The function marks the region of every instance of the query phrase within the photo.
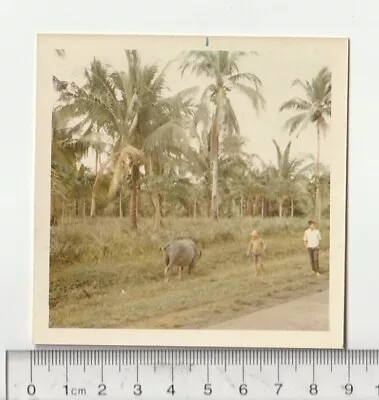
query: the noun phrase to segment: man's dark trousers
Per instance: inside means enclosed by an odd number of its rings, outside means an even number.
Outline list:
[[[308,252],[312,269],[315,272],[319,272],[319,249],[318,247],[314,248],[309,248],[308,246]]]

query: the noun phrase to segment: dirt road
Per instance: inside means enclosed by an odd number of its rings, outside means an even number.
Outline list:
[[[326,290],[279,305],[259,311],[212,326],[208,329],[230,329],[269,330],[328,330],[328,292]]]

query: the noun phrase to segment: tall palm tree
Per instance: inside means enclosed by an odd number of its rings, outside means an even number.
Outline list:
[[[97,174],[100,162],[100,154],[104,151],[106,144],[104,141],[104,134],[103,130],[106,125],[106,120],[99,120],[97,121],[92,118],[91,112],[83,113],[87,103],[89,104],[91,100],[94,101],[104,93],[104,76],[107,72],[103,65],[95,57],[89,67],[84,70],[85,83],[81,89],[74,83],[69,84],[68,82],[60,81],[57,77],[53,77],[55,87],[60,96],[58,100],[58,104],[57,108],[64,119],[71,119],[70,132],[73,140],[87,152],[91,149],[95,152],[95,174]],[[96,213],[96,195],[95,190],[92,190],[91,207],[90,216],[94,217]],[[65,53],[62,53],[63,50],[56,50],[59,57],[65,57]],[[80,91],[82,98],[77,97]]]
[[[163,150],[178,148],[184,144],[186,136],[183,126],[183,116],[181,106],[186,103],[186,96],[189,92],[179,94],[173,98],[164,98],[163,93],[165,86],[165,69],[159,71],[156,65],[142,65],[139,53],[135,51],[125,51],[127,62],[126,71],[116,71],[94,59],[90,71],[86,71],[86,84],[81,87],[71,83],[69,90],[64,90],[60,99],[65,103],[64,110],[73,117],[81,117],[81,123],[87,120],[91,124],[103,129],[109,137],[112,143],[112,150],[99,169],[94,185],[95,192],[104,172],[112,171],[112,178],[109,189],[109,196],[113,197],[116,193],[120,184],[130,178],[130,215],[132,228],[137,228],[137,193],[142,168],[149,173],[154,174],[154,160],[158,159]],[[179,99],[181,103],[178,107]]]
[[[277,156],[276,163],[270,170],[271,179],[272,179],[271,183],[273,186],[273,191],[277,198],[280,219],[283,215],[283,204],[286,199],[291,198],[291,214],[293,214],[293,197],[298,189],[300,191],[300,184],[306,181],[305,173],[309,171],[309,164],[304,165],[308,158],[293,157],[293,159],[290,154],[291,146],[292,145],[291,141],[287,144],[283,151],[280,148],[277,142],[273,138],[273,143],[275,147]]]
[[[253,166],[255,158],[260,158],[255,154],[248,154],[243,150],[246,140],[241,136],[226,134],[220,144],[219,166],[221,178],[219,182],[222,190],[228,194],[229,201],[234,201],[238,197],[240,202],[240,216],[243,217],[243,211],[248,204],[251,203],[251,199],[256,197],[256,191],[257,187],[255,177],[253,172],[254,168]],[[228,212],[230,214],[230,203]]]
[[[207,102],[201,102],[196,107],[189,129],[190,137],[193,142],[193,146],[189,147],[186,157],[188,161],[188,170],[190,174],[197,178],[198,184],[200,187],[201,196],[205,201],[205,206],[208,218],[211,214],[211,156],[210,135],[212,127],[212,113]]]
[[[262,83],[258,77],[250,72],[239,72],[239,61],[250,53],[239,51],[232,52],[224,51],[190,51],[184,55],[180,68],[182,75],[188,70],[199,76],[205,76],[210,78],[211,82],[205,89],[202,95],[202,99],[208,99],[213,105],[213,122],[210,136],[212,168],[212,192],[211,197],[213,218],[218,219],[218,166],[219,140],[220,132],[222,128],[230,132],[233,131],[239,134],[240,130],[238,122],[233,108],[229,98],[229,92],[234,91],[240,92],[247,97],[256,111],[265,106],[265,100],[261,93]]]
[[[59,103],[54,106],[52,113],[52,127],[51,150],[51,193],[52,207],[51,214],[56,214],[56,207],[57,199],[61,200],[63,210],[65,204],[69,199],[74,185],[70,178],[71,176],[75,176],[77,168],[77,163],[87,152],[87,148],[86,144],[72,140],[77,131],[77,127],[73,128],[69,126],[71,116],[64,113]],[[69,90],[69,86],[68,82],[62,81],[53,76],[52,82],[55,90],[60,95],[64,92]],[[65,50],[61,49],[56,49],[55,51],[58,57],[62,59],[66,56]]]
[[[322,214],[328,207],[328,202],[330,205],[330,171],[328,166],[320,162],[319,165],[319,175],[317,180],[314,173],[315,167],[315,156],[310,154],[309,157],[311,163],[309,167],[314,172],[310,174],[308,185],[308,189],[307,193],[310,198],[312,204],[314,209],[317,199],[320,204],[320,213]],[[318,188],[319,193],[318,200],[316,196]]]
[[[316,184],[316,195],[315,216],[319,221],[321,218],[321,212],[319,186],[318,182],[320,173],[319,169],[320,165],[320,149],[321,133],[325,134],[328,126],[328,119],[331,115],[332,99],[331,101],[332,89],[331,73],[327,67],[323,67],[311,81],[302,81],[298,79],[293,81],[292,86],[299,86],[303,91],[305,97],[295,97],[283,103],[279,109],[280,113],[285,110],[297,111],[297,114],[287,120],[284,127],[289,130],[290,135],[296,131],[298,131],[297,137],[305,127],[310,123],[315,124],[317,137],[317,144],[315,170]]]

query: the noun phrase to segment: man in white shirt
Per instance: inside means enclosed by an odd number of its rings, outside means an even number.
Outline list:
[[[312,269],[317,275],[320,275],[319,270],[319,244],[321,240],[321,236],[320,232],[316,227],[316,223],[313,221],[308,221],[308,229],[304,233],[303,241],[308,251],[309,256]]]

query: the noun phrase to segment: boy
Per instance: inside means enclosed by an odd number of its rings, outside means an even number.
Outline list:
[[[255,276],[259,275],[258,274],[258,269],[263,275],[263,254],[266,250],[266,243],[259,237],[257,232],[253,231],[251,234],[251,239],[247,252],[248,257],[250,255],[250,251],[252,251],[252,256],[254,264],[255,272]]]
[[[318,276],[320,275],[319,268],[319,244],[321,240],[321,236],[320,231],[316,227],[316,223],[311,220],[308,223],[308,229],[304,232],[304,236],[303,238],[304,244],[308,251],[310,261],[313,272]]]

